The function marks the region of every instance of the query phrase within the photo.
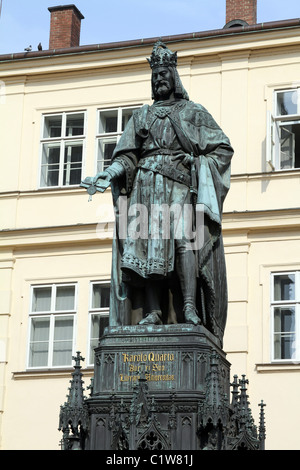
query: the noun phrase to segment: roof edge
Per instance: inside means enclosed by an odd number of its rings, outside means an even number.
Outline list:
[[[101,51],[119,49],[131,48],[153,44],[159,39],[165,43],[169,43],[189,40],[206,39],[216,37],[232,36],[258,32],[265,32],[273,30],[288,29],[295,28],[300,26],[300,18],[269,22],[246,26],[237,26],[233,28],[226,28],[190,33],[166,36],[115,42],[103,43],[66,48],[38,51],[14,53],[4,54],[0,55],[0,62],[9,61],[48,57],[72,54],[76,54]]]

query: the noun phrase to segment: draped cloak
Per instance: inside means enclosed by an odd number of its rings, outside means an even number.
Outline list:
[[[182,299],[179,293],[180,289],[175,272],[175,251],[174,228],[171,223],[170,236],[168,240],[123,236],[124,210],[124,203],[120,211],[120,196],[126,197],[126,210],[128,215],[133,204],[144,204],[149,209],[152,204],[188,204],[194,202],[194,210],[200,206],[204,212],[204,239],[200,248],[196,250],[197,270],[197,307],[199,316],[204,326],[222,342],[227,314],[227,285],[225,261],[221,227],[223,203],[230,186],[230,163],[233,152],[229,140],[207,110],[201,105],[185,99],[179,99],[172,102],[154,102],[152,106],[146,105],[135,111],[127,125],[115,149],[112,161],[118,161],[125,169],[125,175],[112,180],[111,185],[116,219],[114,240],[113,240],[110,313],[110,325],[125,325],[136,324],[145,315],[144,306],[146,279],[154,278],[166,283],[165,323],[182,323]],[[153,171],[152,165],[167,169],[174,168],[185,176],[190,176],[191,170],[187,162],[191,153],[195,159],[197,187],[197,201],[192,201],[193,197],[188,186],[167,176],[165,172]],[[126,221],[130,223],[130,215]]]

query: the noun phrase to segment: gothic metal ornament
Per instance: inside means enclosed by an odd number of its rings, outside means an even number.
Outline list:
[[[74,371],[72,374],[71,386],[69,388],[69,393],[67,396],[67,402],[60,407],[59,428],[57,428],[63,432],[63,437],[61,443],[63,450],[83,450],[85,446],[85,440],[89,426],[89,417],[87,408],[85,404],[85,399],[83,393],[84,389],[83,388],[82,374],[80,370],[81,368],[80,362],[84,360],[81,356],[79,351],[76,356],[71,358],[75,361]]]
[[[259,434],[254,422],[249,404],[246,385],[249,383],[244,374],[238,382],[238,378],[235,374],[233,382],[229,385],[232,387],[232,402],[229,404],[221,383],[220,379],[217,354],[213,353],[211,360],[211,369],[207,376],[207,381],[206,396],[204,402],[200,404],[198,413],[199,419],[199,425],[197,433],[200,440],[200,446],[202,450],[264,450],[265,446],[265,423],[263,407],[265,406],[263,402],[260,403],[261,409],[259,427]]]
[[[145,365],[141,364],[141,372],[136,384],[126,399],[115,392],[107,397],[107,405],[94,407],[90,400],[98,397],[93,395],[93,387],[91,387],[91,398],[85,398],[83,394],[83,383],[80,363],[83,359],[78,351],[75,358],[75,365],[67,402],[61,407],[59,429],[63,434],[61,443],[63,450],[83,450],[87,448],[91,432],[102,426],[107,436],[107,449],[119,451],[130,450],[138,450],[161,451],[174,449],[179,435],[195,433],[199,444],[191,449],[208,450],[264,450],[266,436],[264,402],[260,402],[260,414],[258,430],[254,422],[247,394],[248,381],[244,374],[240,380],[235,374],[232,384],[225,378],[219,354],[214,349],[210,355],[210,366],[205,379],[205,396],[194,406],[190,403],[184,404],[179,392],[171,392],[162,404],[150,393],[145,371]],[[95,417],[96,427],[92,428],[90,424],[93,414]],[[227,383],[231,388],[231,403],[227,391]],[[181,450],[186,449],[187,440]]]

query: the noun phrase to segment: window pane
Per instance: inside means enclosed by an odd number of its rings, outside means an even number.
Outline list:
[[[93,364],[94,362],[94,350],[98,345],[99,340],[97,339],[93,339],[90,344],[89,359],[89,364]]]
[[[46,138],[50,138],[61,137],[62,123],[62,116],[60,115],[56,116],[45,116],[44,123],[44,128],[43,137]]]
[[[56,295],[55,310],[58,311],[63,311],[74,310],[75,306],[75,286],[57,286],[56,291]]]
[[[96,338],[98,341],[99,335],[100,319],[100,315],[95,315],[95,314],[91,316],[91,328],[90,335],[91,339],[92,339]]]
[[[110,292],[110,287],[109,285],[101,284],[93,284],[92,303],[92,308],[109,308]]]
[[[295,298],[295,275],[293,274],[285,274],[281,275],[275,275],[274,278],[274,300],[277,301],[285,301],[294,300]]]
[[[43,165],[58,165],[60,160],[60,143],[55,143],[47,143],[43,145],[43,149],[42,162]]]
[[[29,367],[46,367],[48,364],[48,343],[44,342],[46,343],[30,343],[29,360]]]
[[[274,308],[274,332],[277,333],[281,332],[282,333],[290,333],[295,331],[295,308],[293,307],[285,308],[287,307],[278,307]]]
[[[108,111],[100,111],[99,114],[100,119],[99,120],[99,132],[100,134],[104,133],[108,133],[117,132],[117,121],[118,111],[116,110],[110,110]]]
[[[295,308],[293,307],[288,308],[284,307],[276,307],[274,310],[274,360],[285,359],[292,359],[294,355],[295,351]]]
[[[100,322],[99,337],[103,336],[105,328],[109,326],[109,318],[108,314],[107,316],[102,315],[100,318]]]
[[[277,93],[277,115],[282,115],[297,114],[297,90],[290,90],[292,91],[281,92]]]
[[[95,348],[98,344],[99,338],[103,335],[104,331],[105,328],[109,326],[109,316],[107,315],[93,315],[92,317],[91,332],[91,340],[95,341]]]
[[[78,184],[81,182],[82,156],[83,145],[81,140],[80,142],[74,142],[66,143],[65,147],[64,166],[64,170],[63,185],[67,185]]]
[[[122,132],[123,132],[130,118],[131,117],[134,110],[135,109],[123,109],[122,112]]]
[[[47,318],[32,318],[31,321],[31,337],[30,335],[31,342],[43,341],[47,341],[48,343],[49,337],[50,321],[49,317],[45,317]]]
[[[48,365],[49,340],[50,322],[49,318],[37,318],[31,320],[31,332],[29,354],[29,367],[43,367]]]
[[[85,114],[82,113],[78,114],[73,114],[67,115],[66,122],[66,136],[72,136],[83,135],[84,133],[84,115]]]
[[[294,334],[288,335],[283,335],[275,334],[274,345],[274,358],[275,360],[284,359],[290,359],[294,358],[295,352],[295,336]]]
[[[66,317],[62,318],[56,318],[55,321],[54,335],[53,356],[53,366],[71,365],[72,361],[73,325],[73,317]]]
[[[89,362],[93,364],[94,358],[94,348],[98,347],[99,339],[103,334],[106,327],[109,326],[109,319],[108,315],[92,315],[91,319],[90,348]]]
[[[59,172],[60,150],[60,142],[56,143],[49,143],[43,144],[42,160],[41,175],[41,187],[53,186],[57,186],[59,179]]]
[[[73,336],[73,317],[64,317],[60,318],[58,315],[55,319],[54,337],[54,341],[72,340]]]
[[[91,321],[90,342],[89,363],[93,363],[94,359],[94,350],[98,345],[99,341],[100,321],[100,315],[92,315],[91,317]]]
[[[33,290],[32,307],[32,312],[43,312],[50,311],[51,309],[51,287],[40,287],[38,288],[34,288]]]
[[[299,150],[300,128],[300,124],[294,123],[292,124],[287,124],[281,125],[279,129],[280,135],[279,137],[280,141],[280,169],[287,169],[296,167],[296,159],[299,160],[299,155],[298,157]]]
[[[58,343],[54,343],[53,354],[53,366],[67,366],[72,364],[72,341],[61,341]]]
[[[116,139],[112,140],[111,138],[110,140],[104,139],[99,139],[98,144],[98,165],[97,172],[102,171],[110,165],[113,152],[116,146]]]

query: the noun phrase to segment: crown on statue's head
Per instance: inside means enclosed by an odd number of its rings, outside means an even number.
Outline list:
[[[173,52],[160,40],[155,43],[155,44],[150,58],[147,59],[152,69],[155,67],[161,66],[170,67],[168,66],[175,67],[177,66],[177,52]]]

